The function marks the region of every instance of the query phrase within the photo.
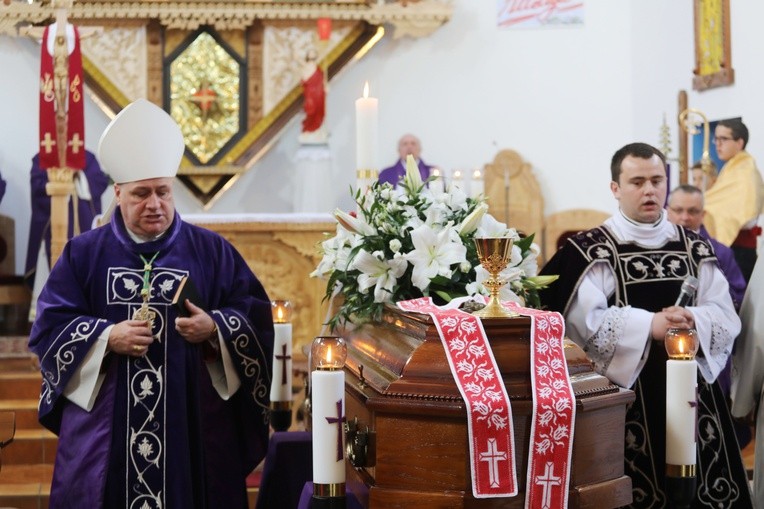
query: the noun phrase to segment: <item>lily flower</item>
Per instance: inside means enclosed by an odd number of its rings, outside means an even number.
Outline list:
[[[423,186],[423,184],[417,163],[413,155],[409,154],[406,159],[406,173],[404,177],[404,181],[411,193],[418,194]]]
[[[373,227],[363,220],[361,218],[355,217],[338,208],[334,210],[334,215],[340,225],[348,231],[356,234],[368,236],[375,235],[376,231]]]
[[[454,242],[451,237],[450,232],[453,228],[445,228],[437,232],[425,224],[411,231],[410,235],[414,249],[405,256],[413,265],[412,282],[420,290],[425,291],[434,277],[439,275],[449,278],[452,274],[451,266],[466,260],[466,247],[460,242]]]
[[[385,260],[362,249],[357,254],[353,262],[353,267],[362,272],[357,278],[358,284],[358,290],[362,293],[367,293],[370,288],[374,286],[374,302],[387,302],[391,301],[392,293],[398,278],[405,273],[408,263],[403,257],[395,257],[389,260]]]
[[[488,210],[488,206],[485,202],[481,202],[461,223],[458,228],[458,232],[460,236],[467,235],[475,231]]]

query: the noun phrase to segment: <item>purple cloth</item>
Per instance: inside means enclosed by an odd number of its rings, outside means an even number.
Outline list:
[[[733,252],[731,248],[722,244],[710,236],[705,227],[701,225],[699,233],[701,237],[710,242],[714,249],[718,262],[718,266],[725,276],[729,284],[729,291],[736,310],[740,308],[745,292],[747,284],[737,263]]]
[[[398,182],[405,176],[406,171],[405,166],[403,161],[399,160],[396,164],[390,167],[383,169],[379,175],[378,180],[380,184],[387,183],[391,184],[393,187],[397,187]],[[418,164],[421,177],[423,181],[430,177],[431,166],[426,164],[422,159],[419,159]]]
[[[30,348],[40,359],[43,381],[39,412],[40,422],[59,436],[49,507],[142,507],[187,508],[247,508],[246,477],[264,456],[268,439],[268,403],[273,334],[270,302],[263,288],[236,250],[218,234],[183,222],[178,214],[162,239],[136,244],[128,235],[118,208],[109,224],[69,240],[39,297],[37,318],[30,333]],[[91,411],[85,411],[63,396],[63,391],[104,329],[131,317],[140,304],[144,262],[139,255],[149,259],[158,252],[151,274],[151,309],[157,313],[154,322],[155,341],[140,359],[109,352],[102,363],[103,382]],[[228,401],[220,398],[212,385],[203,356],[203,345],[186,342],[173,326],[177,313],[170,301],[181,278],[187,274],[193,279],[202,299],[201,305],[214,319],[243,385]]]
[[[271,437],[265,462],[258,494],[256,509],[265,509],[276,508],[293,509],[297,507],[299,502],[300,491],[306,483],[312,479],[312,434],[308,432],[274,432]]]
[[[24,278],[28,286],[33,287],[40,247],[44,239],[46,247],[46,253],[50,253],[51,234],[50,229],[51,200],[45,189],[48,179],[47,171],[41,169],[39,165],[39,155],[35,155],[32,160],[32,167],[30,173],[31,197],[31,219]],[[78,199],[78,208],[80,232],[90,231],[92,222],[95,216],[101,213],[101,196],[109,184],[109,178],[101,169],[94,155],[90,152],[86,152],[86,165],[83,171],[90,189],[91,200]],[[69,206],[68,238],[73,237],[73,204],[70,199]]]

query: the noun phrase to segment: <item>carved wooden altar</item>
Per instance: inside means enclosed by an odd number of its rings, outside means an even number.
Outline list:
[[[177,178],[207,209],[266,152],[294,116],[302,113],[301,71],[307,55],[314,50],[326,78],[330,80],[348,63],[361,57],[391,29],[395,38],[404,36],[421,37],[431,33],[450,19],[453,8],[450,0],[389,1],[353,0],[332,1],[318,0],[285,1],[280,0],[76,0],[68,15],[73,25],[103,27],[102,33],[82,43],[84,78],[98,105],[112,115],[136,99],[145,98],[166,109],[181,127],[187,150]],[[23,2],[6,0],[0,3],[0,34],[16,35],[18,28],[48,24],[53,16],[50,1]],[[318,35],[318,20],[329,20],[331,28],[327,37]]]
[[[265,214],[249,214],[238,216],[216,215],[184,215],[183,219],[216,232],[233,244],[262,283],[270,299],[288,299],[293,305],[293,352],[296,357],[304,357],[302,346],[309,343],[320,333],[325,317],[326,309],[322,302],[326,286],[326,281],[308,277],[320,260],[319,243],[325,239],[325,233],[334,233],[337,224],[330,215]]]
[[[472,497],[466,410],[453,379],[437,330],[428,317],[391,309],[381,322],[341,332],[348,342],[348,360],[346,366],[346,414],[349,426],[362,433],[348,434],[348,485],[352,491],[354,483],[364,483],[368,488],[368,499],[362,502],[371,509],[408,507],[425,508],[523,508],[531,418],[530,349],[530,318],[483,320],[484,325],[511,401],[516,441],[516,458],[520,494],[516,497],[477,499]],[[633,392],[618,387],[592,371],[584,352],[568,341],[565,352],[576,400],[576,416],[569,498],[569,507],[607,509],[631,503],[631,479],[623,474],[624,430],[626,406],[635,399]],[[365,440],[369,445],[367,450],[360,446]]]

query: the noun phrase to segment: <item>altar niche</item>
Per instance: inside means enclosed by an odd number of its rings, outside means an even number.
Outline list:
[[[381,322],[356,327],[350,326],[341,332],[348,342],[348,359],[346,365],[346,415],[351,433],[347,438],[349,457],[347,464],[348,487],[352,492],[354,483],[364,483],[368,488],[367,507],[374,509],[401,507],[434,508],[524,508],[527,464],[532,408],[530,374],[530,319],[526,317],[484,320],[483,324],[511,401],[513,415],[519,494],[512,498],[476,498],[472,495],[466,411],[450,370],[437,330],[429,317],[388,308]],[[570,341],[566,341],[565,353],[576,401],[576,414],[569,496],[569,508],[595,507],[604,509],[624,506],[632,502],[631,479],[624,475],[624,431],[626,407],[635,399],[632,391],[620,388],[594,372],[584,352]],[[555,481],[550,474],[548,480],[552,488]]]

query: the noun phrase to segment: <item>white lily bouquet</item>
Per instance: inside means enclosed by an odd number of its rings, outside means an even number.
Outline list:
[[[521,302],[530,307],[540,307],[538,291],[555,280],[557,276],[537,276],[539,247],[533,242],[533,235],[521,239],[516,231],[492,217],[483,198],[471,199],[459,187],[452,187],[446,192],[432,193],[422,180],[416,163],[412,156],[408,156],[406,174],[396,189],[389,184],[374,183],[366,193],[356,190],[354,195],[359,213],[347,213],[338,209],[333,213],[338,221],[336,235],[322,243],[323,258],[310,276],[328,278],[325,298],[330,299],[339,294],[344,298],[329,321],[331,328],[348,320],[358,323],[380,319],[385,304],[431,295],[436,303],[442,304],[457,297],[488,293],[481,283],[490,276],[480,265],[473,240],[477,237],[511,237],[514,241],[510,262],[501,276],[509,283],[502,288],[501,299]]]

